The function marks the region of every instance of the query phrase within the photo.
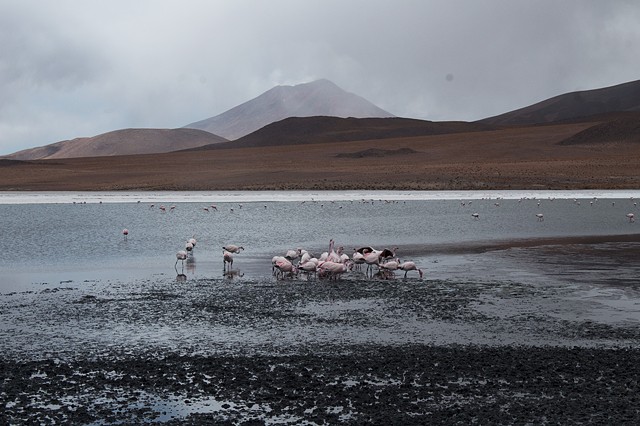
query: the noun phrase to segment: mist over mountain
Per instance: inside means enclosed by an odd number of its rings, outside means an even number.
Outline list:
[[[214,117],[177,129],[129,129],[117,130],[92,137],[83,137],[16,152],[2,158],[16,160],[32,160],[162,153],[195,149],[203,150],[342,142],[383,140],[396,138],[492,131],[518,126],[532,126],[574,122],[593,123],[559,145],[581,145],[633,143],[640,141],[640,80],[604,88],[563,94],[523,108],[474,122],[449,121],[437,122],[396,117],[358,96],[344,91],[328,80],[320,80],[294,86],[277,86],[257,97]]]
[[[231,140],[237,139],[247,135],[269,124],[291,117],[329,116],[346,118],[347,117],[363,118],[368,117],[393,117],[394,115],[378,107],[360,96],[344,91],[329,80],[322,79],[313,82],[291,86],[277,86],[253,99],[235,107],[219,115],[189,124],[184,127],[205,130]]]

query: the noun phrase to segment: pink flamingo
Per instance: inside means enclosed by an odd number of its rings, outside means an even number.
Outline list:
[[[292,249],[288,250],[287,251],[284,257],[288,260],[291,261],[292,261],[300,257],[301,253],[302,250],[299,248],[295,250]]]
[[[398,269],[399,265],[399,261],[400,260],[397,259],[389,261],[379,265],[379,267],[383,269],[388,271],[392,271],[392,272]]]
[[[279,257],[276,261],[274,265],[274,266],[278,271],[278,275],[279,273],[283,279],[285,274],[286,273],[290,273],[288,274],[293,275],[295,273],[296,269],[290,261],[283,257]]]
[[[404,278],[406,278],[409,271],[414,270],[418,271],[420,278],[424,277],[423,276],[423,271],[417,267],[415,263],[410,261],[406,261],[406,262],[401,263],[398,265],[398,269],[406,271],[405,272]]]
[[[350,266],[350,263],[342,263],[329,261],[325,261],[322,265],[319,266],[321,276],[327,275],[330,280],[332,278],[336,280],[341,277],[343,273],[347,272]]]
[[[298,270],[302,271],[308,275],[315,274],[317,270],[317,266],[315,262],[311,261],[307,261],[298,265]]]

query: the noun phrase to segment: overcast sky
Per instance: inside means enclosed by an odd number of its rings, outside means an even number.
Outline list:
[[[603,87],[640,79],[640,0],[621,0],[437,0],[189,0],[179,1],[149,0],[69,1],[0,0],[0,155],[76,137],[91,136],[113,130],[132,127],[175,128],[219,114],[280,84],[296,84],[324,78],[396,115],[431,120],[476,120],[522,107],[562,93]]]

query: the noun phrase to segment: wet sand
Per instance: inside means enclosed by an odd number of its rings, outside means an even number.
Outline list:
[[[36,292],[19,292],[1,296],[2,352],[1,423],[140,423],[154,421],[175,424],[262,424],[266,423],[347,424],[502,424],[581,423],[636,424],[640,421],[640,398],[636,394],[640,369],[639,288],[623,279],[604,285],[589,284],[581,278],[582,259],[572,257],[572,246],[601,257],[599,244],[580,244],[579,237],[568,244],[510,248],[525,252],[492,249],[483,255],[518,257],[540,268],[530,256],[540,250],[543,261],[565,253],[555,272],[577,270],[573,280],[466,279],[404,278],[399,273],[394,280],[373,280],[355,274],[338,281],[204,279],[181,282],[166,278],[128,282],[66,283]],[[624,246],[618,251],[610,250],[607,267],[614,268],[628,250]]]

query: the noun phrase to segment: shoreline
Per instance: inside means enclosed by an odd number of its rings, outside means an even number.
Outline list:
[[[176,202],[263,202],[289,201],[293,202],[312,201],[360,201],[364,199],[373,200],[401,201],[446,200],[517,199],[631,199],[640,198],[640,190],[620,189],[592,190],[501,190],[437,190],[433,191],[417,190],[238,190],[204,190],[200,191],[192,190],[178,191],[138,190],[106,191],[102,190],[84,191],[26,191],[22,190],[12,191],[0,190],[0,204],[35,204],[80,202],[95,203]]]

